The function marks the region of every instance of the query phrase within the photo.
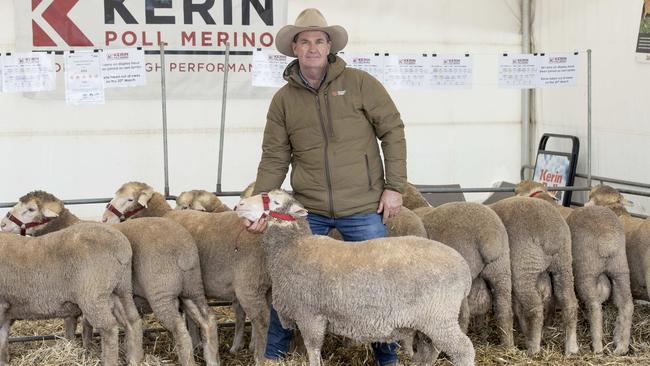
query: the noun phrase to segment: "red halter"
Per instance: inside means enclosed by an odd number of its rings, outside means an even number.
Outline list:
[[[8,219],[20,227],[21,230],[19,235],[26,236],[26,233],[27,229],[45,224],[52,220],[50,219],[52,218],[44,218],[43,221],[37,222],[24,223],[21,221],[10,212],[8,212],[6,216]]]
[[[125,221],[139,212],[143,209],[144,209],[144,206],[138,205],[139,206],[134,209],[130,211],[127,211],[123,213],[121,212],[110,203],[109,202],[105,208],[114,214],[119,218],[120,222],[124,222]]]
[[[261,218],[265,218],[269,216],[273,217],[287,221],[295,221],[294,217],[288,214],[285,214],[274,211],[271,211],[269,205],[270,200],[268,196],[268,193],[261,193],[262,197],[264,212],[261,217]]]
[[[530,194],[529,197],[535,197],[540,194],[545,192],[546,191],[538,190],[540,191],[536,191]]]

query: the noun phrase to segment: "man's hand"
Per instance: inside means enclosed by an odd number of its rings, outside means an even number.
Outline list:
[[[264,218],[260,218],[253,222],[250,222],[252,221],[246,219],[242,219],[243,223],[246,228],[248,232],[255,234],[260,234],[264,232],[266,230],[267,226],[267,220]]]
[[[388,218],[397,215],[399,212],[403,202],[401,193],[391,190],[385,189],[382,194],[377,212],[378,213],[383,213],[382,223],[386,224]]]

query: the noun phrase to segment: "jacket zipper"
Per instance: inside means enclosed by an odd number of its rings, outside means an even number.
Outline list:
[[[318,111],[319,117],[324,138],[325,147],[324,148],[324,159],[325,163],[326,177],[328,188],[329,207],[330,211],[330,216],[333,217],[334,215],[332,186],[330,172],[328,154],[328,149],[329,143],[328,139],[325,125],[322,114],[319,96],[317,92],[315,95],[317,111]]]
[[[365,162],[368,181],[368,189],[371,190],[372,188],[372,182],[371,178],[370,171],[369,159],[367,153],[364,153]]]
[[[326,91],[325,96],[325,102],[327,115],[328,121],[328,125],[329,129],[330,137],[334,138],[334,133],[333,122],[331,116],[331,109],[328,100],[328,94]]]

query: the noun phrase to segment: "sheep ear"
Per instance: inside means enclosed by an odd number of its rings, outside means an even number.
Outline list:
[[[151,188],[147,188],[143,190],[138,198],[138,203],[144,207],[146,208],[149,202],[153,195],[153,189]]]
[[[62,209],[61,205],[57,203],[53,202],[49,202],[44,204],[41,210],[41,212],[45,217],[50,218],[58,217]]]
[[[299,205],[294,203],[294,204],[291,205],[289,212],[294,216],[299,217],[303,217],[307,216],[308,212],[306,209]]]

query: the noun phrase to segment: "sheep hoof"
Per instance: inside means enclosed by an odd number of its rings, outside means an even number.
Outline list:
[[[628,347],[622,346],[617,346],[613,353],[616,356],[620,356],[624,355],[628,353]]]

